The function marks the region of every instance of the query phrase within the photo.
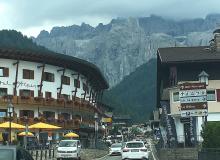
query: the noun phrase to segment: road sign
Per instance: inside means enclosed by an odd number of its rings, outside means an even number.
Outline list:
[[[180,98],[181,108],[181,117],[201,116],[207,116],[208,112],[207,98],[206,85],[205,83],[184,83],[180,85],[179,100]]]
[[[187,110],[202,109],[208,109],[208,107],[207,103],[193,103],[195,104],[182,103],[181,106],[181,110]]]
[[[202,89],[206,89],[206,84],[204,83],[184,83],[180,85],[180,90],[189,90]]]
[[[207,116],[208,114],[208,110],[206,109],[199,109],[201,110],[198,109],[196,110],[181,110],[181,117],[185,117],[198,116]]]
[[[206,89],[198,89],[194,90],[182,90],[179,92],[179,96],[180,98],[192,96],[204,96],[208,93],[206,93]]]
[[[207,102],[207,96],[206,95],[204,96],[200,96],[186,97],[181,97],[180,99],[180,103],[194,103]]]

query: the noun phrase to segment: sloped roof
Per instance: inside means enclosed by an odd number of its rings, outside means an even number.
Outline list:
[[[103,75],[97,66],[91,63],[81,59],[72,56],[51,52],[37,52],[25,50],[8,49],[0,48],[0,58],[29,61],[53,65],[65,68],[71,69],[81,74],[82,74],[88,78],[94,86],[100,89],[106,89],[109,87],[108,83]]]
[[[200,46],[198,47],[178,47],[160,48],[158,49],[157,53],[160,59],[161,63],[169,63],[194,62],[216,62],[220,61],[220,52],[212,51],[209,48],[209,46]]]

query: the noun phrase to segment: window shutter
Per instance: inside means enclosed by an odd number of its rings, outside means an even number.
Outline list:
[[[56,81],[54,79],[54,74],[51,74],[51,82],[52,82]]]
[[[26,70],[23,69],[23,79],[27,78],[26,77]]]
[[[30,79],[34,79],[34,70],[31,70],[30,73]]]
[[[24,114],[23,110],[20,110],[20,114],[19,117],[23,117],[24,115]]]
[[[217,95],[217,101],[220,102],[220,89],[216,89]]]
[[[9,77],[9,68],[4,68],[3,71],[3,76],[5,77]]]
[[[23,90],[19,90],[19,95],[22,96],[23,96]]]
[[[43,71],[42,78],[44,82],[46,80],[45,76],[46,78],[46,73],[44,72]]]
[[[32,89],[30,92],[30,96],[33,97],[34,97],[34,91]]]
[[[30,111],[29,113],[31,114],[29,115],[31,119],[32,118],[34,117],[34,111]]]
[[[67,77],[67,84],[70,85],[70,77]]]

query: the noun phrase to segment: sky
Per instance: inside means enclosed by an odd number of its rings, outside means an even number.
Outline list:
[[[95,26],[101,23],[106,24],[110,22],[112,18],[123,17],[145,17],[149,16],[153,14],[178,20],[182,19],[199,18],[204,18],[207,14],[214,13],[220,13],[220,0],[0,0],[0,29],[14,29],[18,31],[21,31],[24,35],[37,37],[41,30],[45,30],[49,31],[55,26],[69,26],[75,24],[79,25],[83,22]]]

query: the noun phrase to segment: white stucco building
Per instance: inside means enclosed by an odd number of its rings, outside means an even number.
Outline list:
[[[218,68],[220,65],[220,30],[216,30],[214,33],[214,38],[215,39],[211,40],[210,46],[188,47],[182,47],[160,48],[158,50],[158,87],[157,91],[158,103],[158,107],[163,109],[163,105],[167,110],[167,114],[164,119],[165,123],[164,123],[167,128],[167,135],[168,139],[175,138],[178,144],[182,144],[190,146],[198,142],[202,142],[201,131],[207,117],[203,116],[187,118],[181,117],[181,105],[179,96],[180,88],[180,84],[186,83],[198,83],[202,82],[206,84],[208,111],[207,121],[220,121],[220,73]]]
[[[104,108],[96,102],[101,101],[103,90],[108,89],[108,84],[99,69],[94,65],[86,61],[73,57],[61,54],[53,53],[47,53],[23,51],[10,49],[0,49],[0,121],[2,122],[7,120],[7,106],[10,100],[14,107],[14,121],[23,124],[26,120],[30,124],[37,122],[42,121],[60,126],[65,130],[79,130],[89,133],[89,129],[94,130],[94,116],[96,112],[100,118],[104,116]]]

